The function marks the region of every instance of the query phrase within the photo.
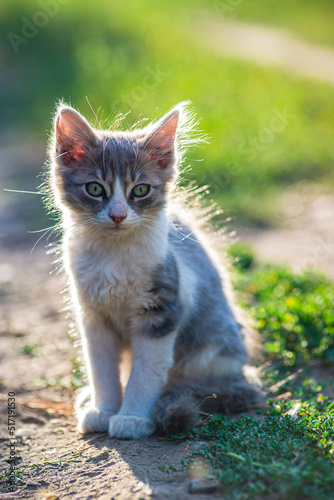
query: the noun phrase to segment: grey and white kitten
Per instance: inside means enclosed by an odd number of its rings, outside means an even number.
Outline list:
[[[159,121],[140,129],[128,131],[112,131],[96,130],[73,108],[61,104],[57,111],[51,154],[51,183],[56,203],[62,212],[64,266],[68,275],[76,318],[81,335],[89,381],[89,401],[83,404],[83,397],[77,404],[78,428],[81,433],[107,432],[114,438],[139,438],[151,435],[157,427],[165,433],[183,432],[198,421],[200,412],[237,412],[245,409],[260,398],[260,391],[246,380],[244,369],[247,359],[242,330],[224,290],[225,282],[202,236],[182,209],[175,210],[171,192],[178,174],[179,148],[185,109],[182,104],[175,107]],[[131,372],[124,391],[120,381],[120,361],[125,350],[131,351]]]

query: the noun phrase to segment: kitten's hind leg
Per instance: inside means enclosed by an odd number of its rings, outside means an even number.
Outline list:
[[[122,405],[118,414],[111,417],[109,427],[109,433],[111,437],[130,439],[136,439],[148,436],[154,433],[156,425],[152,415],[157,399],[161,395],[162,389],[167,380],[168,371],[172,364],[173,360],[173,352],[176,333],[173,332],[161,338],[154,338],[147,336],[138,335],[133,339],[132,352],[132,358],[133,362],[131,374],[125,391]]]
[[[121,386],[119,376],[120,348],[119,342],[115,335],[100,321],[96,317],[92,318],[87,316],[82,331],[83,345],[88,373],[89,383],[89,397],[79,396],[76,407],[76,411],[78,419],[78,429],[82,434],[93,432],[108,432],[109,420],[111,416],[118,412],[121,402]]]

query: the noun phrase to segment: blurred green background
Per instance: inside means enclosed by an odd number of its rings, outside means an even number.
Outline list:
[[[77,0],[8,0],[0,6],[0,65],[0,147],[22,148],[21,157],[27,160],[24,149],[38,151],[39,158],[45,149],[55,102],[62,98],[76,107],[92,122],[96,122],[86,96],[101,120],[108,124],[117,111],[129,112],[124,123],[130,125],[141,117],[154,118],[163,114],[179,101],[190,100],[200,120],[200,127],[210,138],[210,142],[201,149],[190,151],[188,158],[193,171],[186,173],[186,179],[211,185],[212,196],[239,225],[268,226],[275,224],[281,218],[276,202],[287,187],[313,182],[328,190],[334,186],[333,161],[334,86],[328,83],[295,76],[281,68],[260,66],[214,53],[205,42],[207,34],[200,21],[207,17],[216,20],[240,20],[285,29],[306,40],[334,50],[334,3],[330,0],[225,0],[172,0],[165,2],[150,0],[135,1]],[[5,187],[20,189],[24,186],[32,189],[38,185],[35,176],[42,166],[32,155],[29,180],[25,183],[25,173],[16,164],[10,177],[7,171],[2,177]],[[33,221],[31,229],[40,229],[38,216],[34,219],[35,210],[25,209],[26,217]],[[284,116],[280,130],[272,133],[271,123],[278,116]]]

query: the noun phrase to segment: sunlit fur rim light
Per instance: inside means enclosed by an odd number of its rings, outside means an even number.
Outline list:
[[[211,242],[211,247],[226,249],[228,239],[225,234],[227,218],[219,220],[219,224],[214,220],[216,216],[223,214],[223,210],[218,207],[214,200],[207,198],[210,191],[208,186],[198,187],[194,181],[182,186],[182,173],[189,172],[190,167],[187,163],[187,150],[197,147],[203,147],[208,141],[208,136],[199,129],[199,123],[189,101],[184,101],[171,108],[164,116],[171,114],[175,110],[179,110],[179,120],[175,142],[177,151],[177,161],[179,175],[170,194],[172,207],[182,206],[183,213],[187,213],[189,220],[196,220],[196,227],[204,232],[206,240]],[[62,233],[60,214],[55,202],[52,186],[51,169],[55,145],[55,129],[56,117],[62,109],[69,106],[75,109],[71,104],[68,105],[61,99],[56,105],[53,115],[53,126],[49,134],[48,149],[48,156],[44,167],[43,182],[39,188],[48,215],[55,221],[55,225],[46,231],[48,238],[53,234],[56,238],[57,242],[48,245],[48,252],[54,256],[54,260],[57,270],[62,269],[62,258],[60,248]],[[128,119],[128,113],[124,114],[119,113],[112,118],[101,120],[91,107],[96,127],[87,121],[94,131],[102,130],[113,131],[132,130],[141,130],[147,135],[156,128],[161,118],[156,119],[147,125],[143,126],[146,119],[140,119],[130,127],[126,123]],[[247,350],[251,359],[259,358],[259,339],[256,333],[252,328],[248,327],[250,331],[248,335],[249,343]],[[225,282],[229,283],[229,277],[221,265],[222,261],[231,270],[225,251],[218,259],[214,252],[210,252],[210,256],[214,260],[224,276]],[[249,320],[244,311],[235,308],[242,323],[249,325]],[[71,302],[66,290],[64,294],[68,309],[70,310]],[[106,121],[110,121],[110,125],[105,127]],[[192,235],[184,235],[185,239]],[[74,327],[70,332],[75,333]],[[212,228],[216,229],[213,235]],[[232,303],[232,293],[230,299]]]

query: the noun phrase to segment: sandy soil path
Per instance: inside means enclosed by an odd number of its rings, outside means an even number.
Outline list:
[[[266,230],[260,230],[240,228],[238,235],[240,239],[246,241],[252,245],[260,262],[271,262],[282,265],[287,265],[297,272],[301,272],[307,269],[323,272],[327,277],[334,278],[334,195],[313,188],[313,190],[287,193],[281,200],[282,210],[282,219],[279,227]]]

